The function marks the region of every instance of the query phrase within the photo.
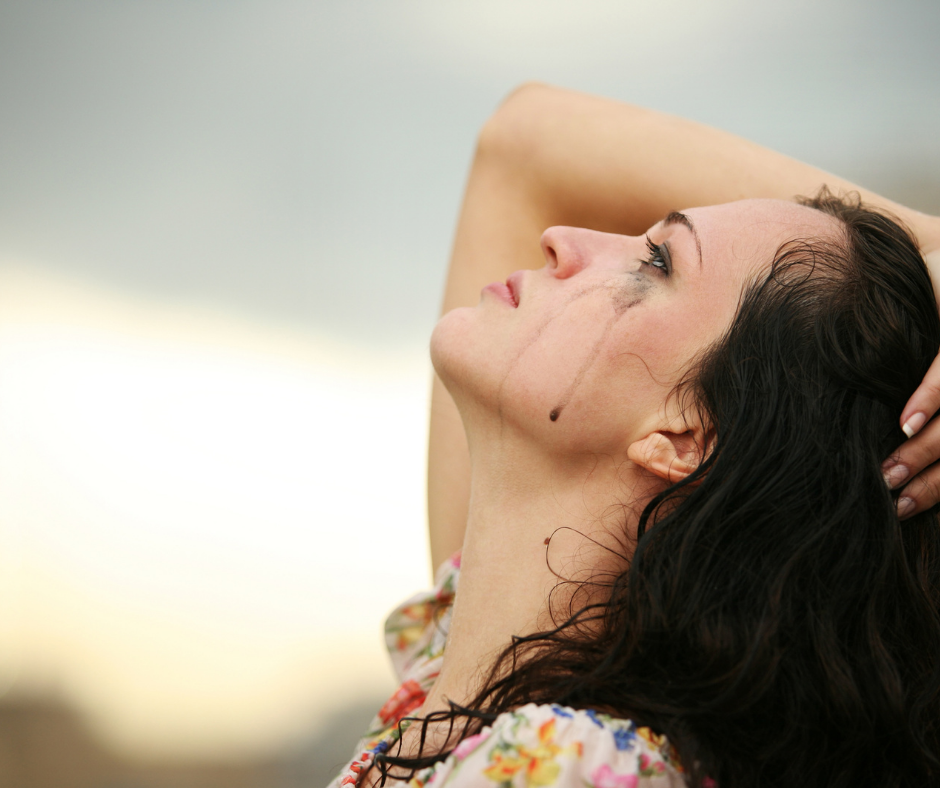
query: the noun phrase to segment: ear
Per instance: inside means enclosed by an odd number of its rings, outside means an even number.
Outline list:
[[[700,428],[694,428],[681,432],[674,432],[667,430],[658,430],[635,442],[628,448],[628,459],[670,483],[680,482],[697,469],[712,447],[713,437]]]

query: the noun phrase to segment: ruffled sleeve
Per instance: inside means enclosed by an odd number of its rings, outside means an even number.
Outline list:
[[[414,681],[426,686],[429,670],[436,676],[443,653],[459,576],[460,556],[459,551],[442,564],[436,574],[434,588],[415,595],[402,604],[389,615],[385,625],[385,640],[395,672],[401,682]]]
[[[397,741],[400,733],[398,723],[422,705],[430,688],[440,672],[459,574],[460,556],[458,551],[437,570],[434,588],[412,597],[394,610],[385,623],[385,637],[392,664],[401,684],[374,717],[365,735],[358,743],[352,760],[331,784],[329,788],[350,788],[358,784],[359,778],[378,753],[384,752]]]
[[[664,738],[627,720],[615,719],[589,711],[561,707],[529,704],[514,711],[500,715],[491,726],[462,742],[446,760],[418,773],[409,784],[410,788],[524,788],[534,786],[549,788],[679,788],[684,785],[681,769]]]

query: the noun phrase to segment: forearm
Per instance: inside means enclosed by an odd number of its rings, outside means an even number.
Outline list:
[[[849,182],[729,134],[690,121],[604,99],[539,85],[527,85],[511,95],[482,129],[458,225],[442,311],[477,303],[482,285],[504,279],[514,270],[539,267],[544,263],[538,241],[543,230],[550,225],[570,225],[633,235],[643,232],[672,210],[757,197],[784,198],[813,194],[824,184],[835,192],[858,191],[865,201],[894,213],[913,230],[926,254],[940,249],[940,221],[890,201]],[[461,543],[469,493],[469,465],[462,428],[453,403],[437,380],[432,408],[429,454],[429,507],[432,553],[436,564]]]
[[[910,209],[838,177],[722,131],[676,117],[614,101],[534,84],[514,92],[493,117],[492,147],[497,148],[504,167],[516,177],[518,190],[544,224],[566,224],[629,234],[641,233],[671,210],[759,197],[789,199],[798,195],[812,195],[825,183],[835,192],[858,191],[866,202],[894,213],[915,232],[926,254],[940,248],[940,219]]]

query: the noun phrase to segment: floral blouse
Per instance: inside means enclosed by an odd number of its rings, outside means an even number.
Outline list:
[[[679,788],[684,785],[682,768],[665,738],[644,727],[589,710],[576,710],[562,706],[529,704],[501,715],[489,726],[461,742],[445,760],[417,772],[407,788],[524,788],[529,785],[556,788]],[[409,599],[388,617],[385,632],[391,659],[402,684],[380,710],[365,737],[358,743],[354,758],[328,788],[354,788],[376,754],[385,752],[399,739],[399,722],[421,705],[439,673],[459,574],[459,552],[439,568],[434,588]]]

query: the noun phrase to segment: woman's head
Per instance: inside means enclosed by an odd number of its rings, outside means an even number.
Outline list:
[[[902,438],[899,413],[940,348],[940,324],[926,267],[908,232],[886,217],[824,193],[801,206],[822,217],[824,232],[786,237],[749,276],[730,324],[696,356],[666,400],[687,423],[700,423],[710,436],[706,458],[690,475],[653,497],[640,518],[634,549],[624,550],[622,573],[605,586],[604,599],[574,613],[556,629],[522,639],[506,650],[473,706],[484,717],[530,701],[559,703],[629,716],[668,735],[695,779],[710,775],[724,788],[767,786],[929,785],[940,777],[940,528],[934,511],[900,522],[879,465]]]
[[[541,238],[546,265],[538,271],[521,271],[509,278],[508,289],[498,284],[486,288],[477,307],[448,313],[437,328],[432,345],[435,364],[465,412],[480,414],[483,422],[494,417],[551,450],[618,453],[654,431],[672,425],[675,415],[666,407],[672,390],[697,355],[726,331],[737,309],[745,283],[765,273],[777,249],[792,238],[836,239],[840,232],[837,221],[820,211],[780,200],[750,200],[670,214],[644,236],[630,237],[568,227],[550,227]]]

